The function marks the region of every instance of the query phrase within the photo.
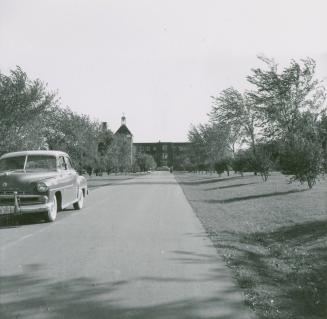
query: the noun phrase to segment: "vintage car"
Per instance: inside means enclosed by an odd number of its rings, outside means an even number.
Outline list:
[[[58,211],[72,205],[79,211],[83,206],[84,198],[88,192],[86,179],[78,174],[74,169],[70,158],[66,153],[59,151],[23,151],[19,152],[8,153],[0,157],[0,215],[6,215],[19,216],[29,214],[41,214],[45,220],[52,222],[56,219]]]

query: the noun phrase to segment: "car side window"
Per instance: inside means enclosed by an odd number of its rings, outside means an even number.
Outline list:
[[[66,157],[65,157],[65,161],[67,165],[67,168],[68,170],[72,170],[73,169],[72,164],[70,158]]]
[[[65,162],[65,160],[63,156],[60,156],[58,160],[58,168],[62,170],[67,170],[67,166]]]

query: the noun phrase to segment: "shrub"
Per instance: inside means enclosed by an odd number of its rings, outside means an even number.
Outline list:
[[[257,147],[255,155],[252,156],[251,160],[251,164],[253,171],[259,173],[263,181],[267,182],[269,175],[270,177],[270,172],[273,166],[273,162],[271,159],[271,153],[268,151],[263,147]]]
[[[93,168],[90,166],[86,166],[85,169],[88,175],[91,176],[93,172]]]
[[[310,189],[315,185],[317,177],[321,173],[322,169],[322,153],[321,144],[317,141],[302,136],[296,135],[291,137],[283,144],[281,148],[280,159],[280,164],[283,174],[292,175],[291,181],[299,180],[302,185],[305,181]]]
[[[242,150],[237,153],[232,161],[232,167],[235,173],[240,173],[242,177],[243,175],[243,173],[248,170],[249,166],[249,160],[250,162],[249,156],[247,152]]]
[[[219,177],[225,170],[225,166],[223,161],[219,161],[214,164],[214,168],[217,174],[219,174]]]
[[[225,170],[228,176],[229,176],[231,161],[232,160],[228,158],[224,158],[220,160],[216,162],[215,161],[214,168],[218,175],[220,176]]]

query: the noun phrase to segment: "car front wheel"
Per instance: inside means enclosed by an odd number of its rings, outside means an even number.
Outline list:
[[[56,196],[54,196],[53,201],[49,210],[46,214],[46,220],[47,222],[51,222],[55,221],[56,217],[57,217],[57,213],[58,209],[57,200]]]
[[[79,195],[78,199],[79,198],[77,202],[73,205],[75,210],[81,210],[83,206],[84,200],[84,195],[82,190],[79,190]]]

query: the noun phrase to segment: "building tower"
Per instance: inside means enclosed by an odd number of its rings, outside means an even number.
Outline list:
[[[126,118],[124,114],[123,115],[121,118],[121,125],[115,133],[116,136],[119,135],[129,140],[130,146],[130,162],[132,167],[133,161],[133,135],[126,125]]]
[[[130,131],[126,125],[126,117],[123,115],[121,118],[121,125],[116,132],[115,135],[123,135],[127,137],[133,137],[133,135]]]

